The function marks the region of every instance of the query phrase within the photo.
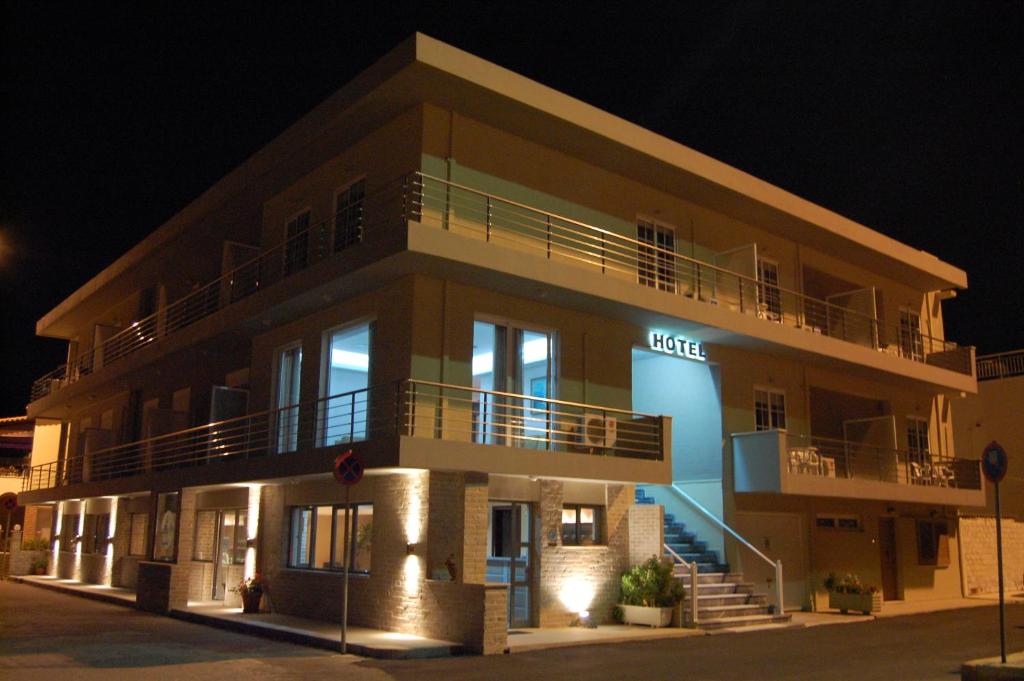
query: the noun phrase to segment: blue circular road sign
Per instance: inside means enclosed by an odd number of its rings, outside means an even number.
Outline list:
[[[1006,475],[1008,464],[1008,458],[1006,452],[997,442],[993,441],[984,449],[981,460],[983,473],[988,480],[994,483],[1000,482]]]

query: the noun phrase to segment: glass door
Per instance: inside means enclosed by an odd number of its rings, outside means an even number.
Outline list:
[[[297,449],[298,439],[300,387],[302,356],[301,346],[295,346],[279,352],[276,402],[275,406],[278,410],[276,414],[277,453],[291,452]]]
[[[217,554],[214,565],[213,592],[212,596],[214,600],[224,600],[227,590],[237,585],[242,576],[247,546],[246,536],[247,512],[241,509],[218,510],[217,534],[216,538]]]
[[[489,510],[488,555],[486,581],[494,583],[504,583],[508,585],[508,624],[510,628],[532,626],[532,584],[533,522],[530,504],[517,502],[490,502]]]

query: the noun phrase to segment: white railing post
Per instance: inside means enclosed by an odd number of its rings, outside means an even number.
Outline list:
[[[689,605],[690,613],[690,627],[697,627],[698,623],[698,616],[699,604],[698,600],[699,590],[698,586],[699,580],[699,574],[697,562],[694,561],[689,564],[691,582],[690,587],[690,601]]]
[[[784,602],[783,573],[783,566],[781,560],[775,560],[775,597],[777,605],[777,615],[785,615]]]

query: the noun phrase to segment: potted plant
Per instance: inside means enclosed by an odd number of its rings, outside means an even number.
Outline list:
[[[654,627],[668,626],[671,622],[673,609],[683,600],[684,590],[682,583],[673,578],[672,564],[653,557],[643,563],[632,568],[621,576],[621,594],[620,605],[623,622],[630,624],[642,624]]]
[[[31,564],[31,570],[33,575],[46,575],[48,568],[48,559],[44,556],[34,560]]]
[[[237,587],[233,588],[232,591],[239,594],[243,603],[243,613],[251,614],[259,612],[260,603],[263,595],[267,590],[268,584],[258,572],[253,577],[242,579]]]
[[[872,585],[863,585],[857,575],[848,574],[841,578],[832,573],[825,580],[824,585],[829,592],[829,608],[838,609],[842,614],[846,614],[849,610],[859,611],[866,615],[881,611],[883,603],[883,597],[878,588]]]

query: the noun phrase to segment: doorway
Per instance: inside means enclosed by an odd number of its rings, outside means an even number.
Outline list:
[[[217,553],[214,560],[213,591],[211,595],[214,600],[224,600],[227,590],[239,582],[243,573],[247,543],[246,539],[247,511],[243,509],[226,509],[216,511],[216,532],[213,544],[217,547]]]
[[[808,553],[806,537],[806,518],[801,514],[777,512],[736,512],[736,530],[771,558],[781,560],[783,565],[783,583],[784,604],[787,609],[798,610],[807,605]],[[739,556],[740,563],[737,567],[743,572],[745,579],[755,585],[755,592],[769,595],[769,601],[773,602],[775,570],[764,561],[743,550]]]
[[[895,517],[880,517],[879,522],[879,545],[881,565],[881,577],[883,597],[885,601],[899,600],[898,581],[898,559],[896,537]]]
[[[532,586],[533,546],[533,515],[531,507],[527,502],[489,502],[488,554],[486,578],[487,582],[508,584],[508,628],[532,626],[533,590]]]

